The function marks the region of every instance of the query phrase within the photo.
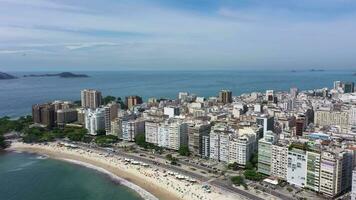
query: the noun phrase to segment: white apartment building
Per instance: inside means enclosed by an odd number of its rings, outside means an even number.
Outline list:
[[[350,112],[350,125],[352,126],[356,126],[356,106],[352,106],[349,112]]]
[[[180,121],[174,121],[169,124],[168,133],[168,148],[171,149],[175,150],[179,150],[180,147],[184,145],[188,146],[188,124]]]
[[[287,180],[287,175],[288,155],[288,147],[286,146],[275,144],[277,145],[272,145],[272,156],[271,161],[272,159],[271,166],[271,175],[279,178],[283,180]]]
[[[169,146],[169,125],[167,121],[160,123],[158,129],[158,133],[157,138],[158,146],[166,148],[170,147]]]
[[[145,132],[145,121],[141,119],[135,119],[133,120],[123,120],[122,123],[122,139],[126,141],[134,141],[137,134],[144,134]]]
[[[180,112],[179,107],[174,107],[170,106],[172,107],[164,107],[164,115],[166,115],[170,118],[172,118],[176,116],[179,116],[180,114]]]
[[[220,153],[220,135],[219,133],[212,130],[210,133],[210,150],[209,154],[210,159],[219,160],[220,156],[219,151]]]
[[[229,163],[233,163],[235,162],[239,165],[245,166],[246,164],[250,159],[252,155],[256,150],[257,146],[256,139],[256,135],[252,129],[244,128],[246,129],[240,129],[239,132],[238,137],[231,137],[229,143]]]
[[[85,114],[85,128],[88,129],[88,133],[92,135],[97,135],[97,132],[100,130],[105,130],[105,110],[102,108],[98,108],[94,110],[89,109]]]
[[[146,121],[145,124],[145,136],[146,142],[151,143],[157,145],[158,143],[158,138],[160,123],[159,121],[155,121],[151,120],[153,121]]]
[[[219,136],[220,136],[219,143],[219,159],[217,160],[224,162],[229,162],[229,155],[230,147],[229,149],[230,141],[231,134],[227,133],[220,133]]]
[[[105,106],[104,105],[105,113],[105,130],[107,135],[111,134],[111,123],[114,119],[118,117],[118,113],[119,107],[117,103],[115,102],[111,102],[113,103],[110,103]]]
[[[306,152],[302,150],[297,149],[293,149],[289,151],[288,152],[287,176],[287,182],[296,186],[300,187],[304,187],[306,184],[306,175],[307,167]]]

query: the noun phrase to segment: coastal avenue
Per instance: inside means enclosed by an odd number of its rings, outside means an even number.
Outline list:
[[[190,171],[185,170],[179,167],[160,162],[147,158],[123,152],[124,151],[115,151],[113,152],[101,147],[90,145],[83,143],[75,143],[83,148],[89,148],[106,153],[111,153],[115,155],[132,159],[149,164],[156,165],[167,170],[172,170],[199,180],[203,182],[207,182],[210,181],[209,184],[218,188],[229,191],[229,192],[236,193],[249,199],[254,200],[265,200],[257,196],[235,187],[229,184],[224,181],[216,179],[211,181],[206,177]],[[286,196],[275,191],[269,190],[270,194],[276,197],[280,198],[284,200],[293,200],[293,198]],[[196,167],[203,170],[208,170],[201,166],[197,165],[193,165],[190,163],[183,161],[178,161],[180,164],[192,167]]]

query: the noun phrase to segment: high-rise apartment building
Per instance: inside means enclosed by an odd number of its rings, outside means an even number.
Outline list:
[[[257,117],[256,116],[256,121],[257,125],[262,126],[263,128],[263,134],[266,134],[267,131],[274,131],[274,117],[265,115],[261,115]]]
[[[85,115],[85,128],[88,129],[88,133],[92,135],[97,135],[98,133],[98,131],[105,131],[105,109],[101,108],[98,108],[94,110],[91,109],[87,110],[86,114]]]
[[[118,114],[119,106],[116,102],[112,102],[104,106],[105,114],[105,128],[106,134],[110,134],[111,132],[111,122],[118,117]]]
[[[296,186],[301,187],[305,187],[306,182],[307,160],[306,152],[302,150],[293,148],[294,149],[289,150],[288,153],[287,174],[287,182]]]
[[[53,104],[49,103],[47,104],[37,104],[32,106],[32,112],[33,122],[39,124],[46,126],[48,128],[52,128],[55,124],[55,117],[56,119],[55,113],[55,109]]]
[[[331,111],[321,110],[317,110],[316,112],[315,110],[314,121],[315,125],[318,126],[322,127],[323,126],[329,126],[333,125],[335,126],[339,126],[342,131],[347,130],[348,130],[349,124],[349,112],[347,111]]]
[[[296,136],[303,136],[303,133],[306,126],[306,119],[304,115],[299,115],[296,119],[296,126],[295,128]]]
[[[272,145],[272,149],[271,168],[271,175],[281,179],[283,180],[287,180],[287,174],[288,154],[288,147],[284,145],[276,144],[274,145]]]
[[[102,103],[102,96],[101,92],[96,90],[90,89],[85,89],[81,91],[81,104],[83,108],[87,108],[94,109],[98,108]]]
[[[135,141],[135,136],[139,134],[145,134],[145,121],[142,119],[134,119],[132,120],[123,120],[122,123],[122,139],[125,141]]]
[[[258,172],[268,175],[271,175],[272,159],[272,145],[276,143],[277,139],[277,138],[276,134],[271,131],[267,131],[263,138],[258,141]]]
[[[343,87],[344,93],[351,93],[355,92],[354,87],[354,82],[345,82],[344,84],[343,82]]]
[[[139,96],[129,96],[127,97],[126,98],[126,104],[128,108],[128,109],[132,109],[135,105],[138,105],[143,103],[142,98]]]
[[[202,144],[203,136],[205,136],[209,135],[211,128],[210,124],[204,123],[196,123],[188,126],[188,143],[189,151],[194,155],[202,155]]]
[[[68,123],[71,123],[77,121],[78,114],[76,109],[60,109],[56,111],[56,121],[58,126],[63,126]]]
[[[221,90],[219,93],[219,102],[226,104],[228,103],[232,103],[232,92],[228,90]]]

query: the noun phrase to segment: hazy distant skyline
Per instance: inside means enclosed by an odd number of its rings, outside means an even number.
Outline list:
[[[203,0],[89,0],[82,1],[64,0],[0,0],[0,71],[22,71],[43,70],[47,71],[116,70],[174,70],[227,69],[231,70],[262,69],[356,69],[356,1],[352,0]]]

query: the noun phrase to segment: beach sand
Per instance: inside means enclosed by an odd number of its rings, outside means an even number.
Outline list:
[[[8,150],[18,151],[22,151],[47,155],[52,158],[86,166],[116,177],[122,184],[133,189],[145,199],[152,200],[158,199],[169,200],[225,200],[241,200],[246,198],[212,186],[209,193],[201,187],[206,184],[199,182],[191,183],[185,180],[178,180],[174,175],[170,175],[162,169],[156,166],[145,167],[140,165],[136,165],[125,162],[125,158],[117,156],[109,156],[106,154],[89,149],[75,148],[75,149],[62,146],[57,143],[39,144],[27,144],[18,142],[14,142]]]

